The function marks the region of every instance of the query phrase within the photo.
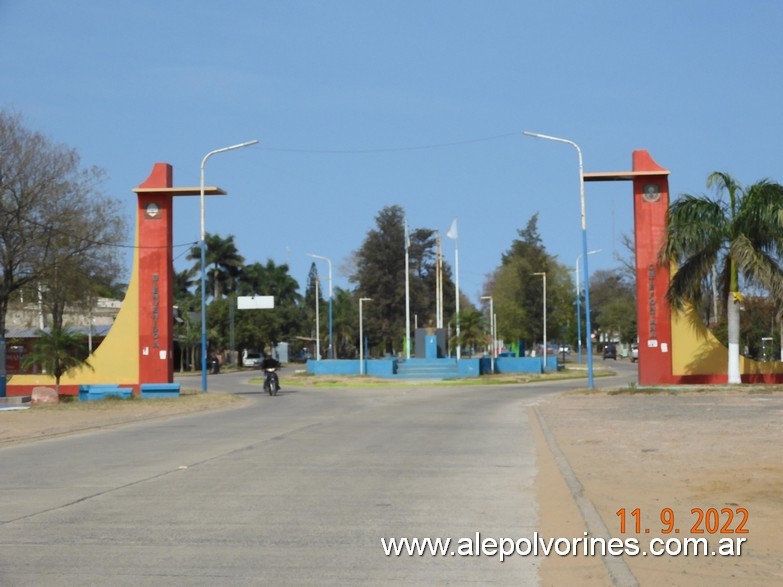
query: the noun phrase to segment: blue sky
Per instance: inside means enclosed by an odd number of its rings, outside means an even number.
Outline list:
[[[128,218],[133,219],[134,188],[145,179],[156,161],[173,164],[175,186],[198,186],[201,158],[211,150],[258,138],[260,145],[211,157],[206,167],[206,183],[227,189],[228,197],[206,199],[207,232],[233,236],[247,261],[286,263],[303,287],[314,253],[333,259],[336,286],[348,287],[343,271],[383,207],[396,204],[405,208],[411,226],[448,230],[453,218],[459,219],[460,288],[476,302],[486,277],[532,214],[539,212],[539,228],[547,249],[571,268],[581,251],[577,154],[570,146],[521,136],[524,129],[566,138],[581,145],[586,172],[630,170],[632,150],[647,149],[658,163],[670,170],[671,194],[704,192],[706,178],[713,170],[727,171],[746,184],[766,177],[782,182],[781,31],[783,4],[777,1],[669,0],[650,2],[619,0],[525,2],[500,0],[170,1],[99,2],[95,1],[0,0],[0,35],[4,46],[0,72],[0,107],[21,112],[28,126],[78,150],[84,164],[108,171],[107,193],[127,201]],[[588,246],[603,251],[590,257],[590,270],[615,268],[622,234],[632,232],[632,203],[630,183],[586,185]],[[180,198],[175,205],[175,245],[199,239],[199,198]],[[445,245],[447,261],[453,264],[453,241]]]

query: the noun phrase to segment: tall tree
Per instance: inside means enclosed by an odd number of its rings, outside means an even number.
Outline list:
[[[544,294],[547,299],[547,340],[560,339],[563,328],[571,323],[571,309],[574,298],[570,275],[570,269],[558,263],[556,258],[547,252],[538,230],[538,212],[531,216],[524,229],[518,230],[518,238],[513,241],[508,251],[503,254],[500,267],[486,280],[484,294],[493,296],[499,337],[515,342],[522,339],[528,347],[543,340],[543,308]],[[547,289],[544,293],[542,278],[533,273],[547,273]]]
[[[27,129],[18,115],[0,110],[0,272],[0,339],[4,334],[8,303],[13,292],[30,285],[49,293],[50,310],[55,314],[55,322],[61,323],[65,305],[84,299],[88,283],[100,275],[117,273],[116,246],[125,239],[125,224],[119,212],[119,203],[102,193],[103,172],[97,168],[83,169],[77,151],[53,143],[39,133]]]
[[[402,338],[404,330],[405,302],[404,214],[402,207],[394,205],[384,208],[375,218],[376,228],[368,232],[363,244],[356,256],[357,264],[356,273],[349,277],[350,281],[357,284],[357,292],[360,297],[373,298],[373,310],[368,315],[365,326],[365,331],[369,339],[377,342],[383,352],[395,352],[395,344]]]
[[[783,249],[783,186],[768,180],[762,180],[744,188],[728,173],[714,172],[708,178],[706,187],[716,189],[717,197],[684,194],[671,205],[668,214],[664,241],[659,256],[663,263],[677,263],[677,269],[671,279],[667,297],[673,308],[683,310],[686,304],[696,306],[701,299],[705,281],[716,265],[721,294],[726,304],[728,323],[728,381],[733,384],[740,383],[739,361],[740,305],[742,298],[740,287],[741,278],[750,286],[761,287],[771,292],[776,299],[783,297],[783,272],[778,260]],[[722,199],[725,192],[729,200]]]
[[[213,300],[220,300],[223,294],[235,291],[241,269],[244,263],[244,259],[237,250],[233,235],[223,238],[206,232],[205,237],[205,257],[206,265],[210,268],[207,273],[207,288],[212,290]],[[193,246],[186,259],[195,261],[194,270],[199,272],[201,256],[200,246]]]
[[[607,337],[607,342],[620,341],[630,343],[637,339],[636,320],[635,282],[630,282],[626,271],[623,267],[616,269],[595,271],[590,277],[591,317],[592,328],[596,331],[602,333]]]

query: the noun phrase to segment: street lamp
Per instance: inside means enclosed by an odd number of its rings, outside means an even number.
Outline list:
[[[321,360],[320,349],[320,326],[319,303],[320,297],[319,286],[320,280],[316,275],[315,280],[315,288],[316,310],[316,314],[315,318],[316,322],[316,360],[319,361]]]
[[[543,370],[546,371],[547,353],[547,299],[546,276],[546,272],[537,272],[532,275],[543,276],[543,352],[544,356],[543,365]]]
[[[587,245],[586,217],[585,206],[583,164],[581,148],[574,142],[566,139],[525,131],[522,133],[528,136],[569,144],[576,149],[578,155],[579,169],[580,193],[582,240],[582,245],[583,265],[585,281],[586,338],[587,342],[588,364],[588,384],[589,388],[594,389],[592,347],[590,313],[589,282]]]
[[[494,319],[493,296],[481,296],[481,299],[490,301],[490,323],[491,345],[491,373],[495,374],[494,373],[495,342],[496,338],[494,323]]]
[[[582,358],[581,322],[580,301],[581,294],[580,293],[579,265],[579,261],[582,256],[581,252],[577,257],[575,265],[576,273],[576,307],[577,319],[578,341],[578,363],[581,364]],[[599,248],[588,252],[588,255],[594,254],[603,250]]]
[[[368,301],[372,301],[372,298],[360,298],[359,303],[359,321],[360,355],[360,375],[364,375],[364,356],[363,321],[363,311],[362,306],[363,302]]]
[[[206,245],[205,238],[206,234],[205,225],[205,182],[204,171],[206,162],[211,156],[219,153],[253,145],[258,143],[258,140],[254,140],[211,151],[205,155],[201,162],[200,171],[200,244],[201,270],[201,359],[202,381],[202,392],[207,392],[207,345],[206,322]]]
[[[324,256],[308,253],[307,255],[313,258],[324,260],[328,263],[329,296],[329,344],[328,355],[330,359],[334,359],[332,336],[332,299],[333,295],[332,288],[332,263],[330,259]]]

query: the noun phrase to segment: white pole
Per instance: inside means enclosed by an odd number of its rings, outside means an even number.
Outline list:
[[[319,282],[320,280],[316,275],[315,282],[316,313],[316,360],[319,361],[321,360],[320,349],[320,328],[319,305],[319,300],[320,296],[319,287]]]
[[[456,339],[457,343],[456,356],[457,361],[459,361],[461,356],[460,323],[460,304],[459,275],[458,242],[458,227],[457,220],[455,217],[447,234],[448,237],[454,240],[455,244],[455,281],[456,313],[455,317],[456,325]]]
[[[457,342],[456,357],[459,362],[461,355],[460,323],[459,284],[459,272],[458,249],[458,239],[455,239],[455,256],[456,278],[455,282],[456,290],[456,334]]]
[[[547,371],[546,364],[548,355],[547,352],[547,303],[546,272],[538,272],[533,274],[534,275],[543,276],[543,356],[544,354],[543,362],[543,371]]]
[[[410,272],[409,267],[409,247],[410,243],[408,230],[407,217],[405,220],[405,232],[404,236],[405,240],[405,286],[406,308],[406,358],[411,359],[410,350],[411,345],[410,322],[410,283],[409,276]]]
[[[360,361],[360,375],[364,375],[364,347],[363,324],[363,302],[368,301],[372,301],[372,298],[360,298],[359,303],[359,331]]]
[[[491,343],[490,347],[491,357],[491,373],[495,374],[494,373],[495,344],[496,337],[495,336],[494,313],[493,302],[493,296],[482,296],[481,299],[488,299],[490,302],[490,329]]]
[[[443,269],[444,256],[443,251],[443,241],[439,234],[438,246],[439,248],[439,256],[438,273],[439,281],[438,283],[439,287],[439,328],[444,328],[444,292]]]
[[[327,355],[330,359],[334,359],[333,343],[332,338],[332,299],[333,295],[332,286],[332,264],[330,259],[324,256],[308,253],[307,255],[313,258],[320,259],[326,261],[328,265],[329,295],[329,342]]]
[[[207,344],[206,321],[206,248],[205,237],[206,233],[205,228],[205,190],[204,171],[206,162],[212,155],[257,144],[259,140],[253,140],[246,142],[215,150],[206,154],[202,160],[200,168],[200,246],[201,268],[201,359],[202,385],[202,392],[207,392]]]

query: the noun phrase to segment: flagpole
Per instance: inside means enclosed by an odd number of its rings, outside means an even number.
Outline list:
[[[456,356],[458,362],[461,356],[460,322],[459,285],[459,272],[458,249],[458,238],[455,236],[455,250],[456,284],[456,331],[457,343]]]
[[[456,291],[455,295],[456,299],[456,337],[457,343],[456,356],[458,362],[461,357],[460,323],[459,269],[458,252],[458,231],[457,218],[455,218],[447,234],[447,236],[455,241],[455,281]]]
[[[443,292],[442,287],[442,245],[439,230],[436,234],[436,328],[443,328],[443,314],[442,310],[443,304],[442,296]]]

